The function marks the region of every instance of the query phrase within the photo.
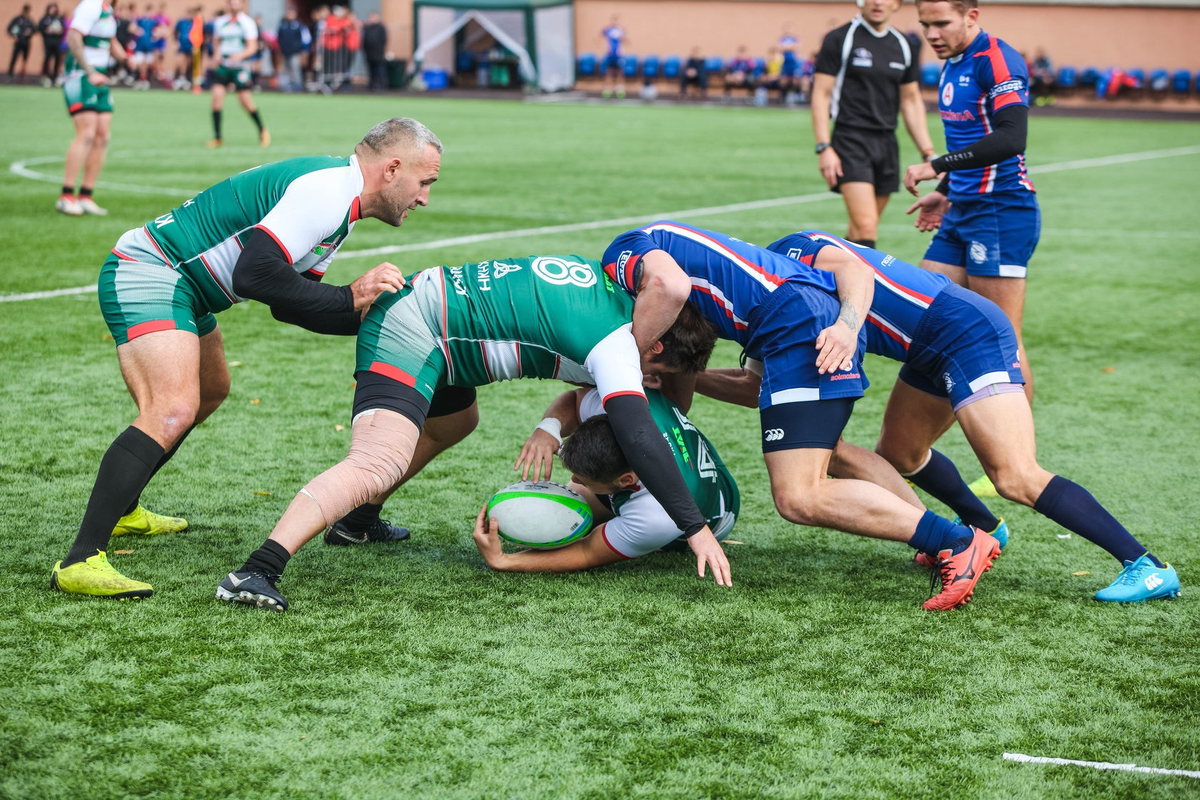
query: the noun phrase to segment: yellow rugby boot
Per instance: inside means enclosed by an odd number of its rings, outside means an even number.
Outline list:
[[[138,599],[150,597],[153,593],[152,585],[125,577],[110,564],[104,551],[100,552],[82,562],[63,568],[60,561],[56,563],[51,575],[51,588],[67,593],[119,599]]]
[[[176,518],[158,514],[147,510],[139,504],[134,511],[119,520],[112,533],[113,537],[132,534],[145,535],[156,535],[181,532],[188,527],[187,521],[181,518]]]

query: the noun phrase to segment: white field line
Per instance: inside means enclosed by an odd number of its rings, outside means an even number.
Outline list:
[[[1044,757],[1038,757],[1014,753],[1003,753],[1003,759],[1023,763],[1059,765],[1071,765],[1091,768],[1101,770],[1112,770],[1171,776],[1177,776],[1200,779],[1200,771],[1163,769],[1140,766],[1133,764],[1119,764],[1107,762],[1096,762]]]
[[[376,256],[433,249],[508,239],[636,225],[646,221],[709,216],[829,200],[838,196],[830,191],[811,194],[618,218],[604,220],[492,232],[409,244],[338,252],[336,259]],[[1187,146],[1055,163],[1030,167],[1029,172],[1034,174],[1092,168],[1148,160],[1200,154],[1200,146]],[[96,289],[95,285],[65,289],[21,294],[0,295],[0,302],[13,302],[87,293]],[[62,160],[56,156],[13,162],[9,172],[36,180],[58,180],[27,169],[26,165]],[[149,193],[153,187],[136,187],[129,190]],[[169,190],[152,189],[162,195]],[[186,191],[171,189],[171,193]],[[114,184],[108,188],[115,188],[120,185]],[[188,197],[196,192],[186,192]]]

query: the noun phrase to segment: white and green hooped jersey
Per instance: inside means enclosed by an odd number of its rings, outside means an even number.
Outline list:
[[[229,60],[245,51],[251,41],[256,41],[259,37],[257,25],[249,15],[240,12],[236,15],[226,14],[219,17],[213,22],[213,41],[214,51],[220,60],[221,67],[241,66]]]
[[[84,53],[86,65],[105,73],[111,62],[110,41],[116,35],[117,25],[112,8],[106,0],[82,0],[76,8],[72,16],[70,29],[79,31],[83,35]],[[83,71],[83,65],[78,64],[73,54],[68,52],[65,62],[65,74],[69,76],[74,72]]]
[[[219,312],[242,300],[234,292],[231,279],[238,257],[256,227],[274,238],[296,272],[322,277],[338,248],[344,243],[359,216],[359,199],[364,183],[356,156],[344,157],[319,156],[295,158],[249,169],[209,188],[172,211],[124,235],[113,250],[120,256],[124,244],[140,252],[150,248],[196,286],[208,312]],[[147,237],[151,248],[144,247]]]
[[[740,496],[735,480],[712,445],[677,405],[656,390],[647,390],[646,394],[653,420],[671,449],[689,492],[718,540],[724,540],[730,533],[740,508]],[[600,526],[598,532],[613,551],[626,558],[635,558],[658,550],[683,535],[663,507],[643,485],[639,485],[609,497],[616,517]],[[594,390],[584,395],[579,408],[579,419],[585,420],[604,412],[598,393]]]

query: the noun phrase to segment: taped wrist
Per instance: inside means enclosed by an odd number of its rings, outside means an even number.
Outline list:
[[[312,480],[301,491],[318,504],[327,529],[351,511],[396,486],[404,476],[414,452],[420,431],[413,421],[396,412],[380,409],[366,411],[356,417],[352,425],[352,439],[349,452],[344,460]]]

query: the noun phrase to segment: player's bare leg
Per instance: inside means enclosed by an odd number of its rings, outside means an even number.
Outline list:
[[[999,552],[998,543],[986,534],[956,525],[928,511],[923,512],[879,486],[861,480],[827,478],[831,450],[805,448],[764,453],[777,511],[786,519],[798,524],[833,528],[855,534],[908,543],[920,552],[935,556],[943,590],[923,605],[928,610],[947,610],[959,607],[970,600],[975,584]]]
[[[220,147],[223,142],[221,127],[221,119],[226,91],[226,87],[218,83],[213,83],[211,87],[211,107],[213,119],[214,131],[214,138],[208,142],[206,146],[210,148]]]
[[[231,380],[223,344],[223,337],[219,327],[199,339],[200,351],[199,373],[200,381],[200,397],[194,424],[198,425],[209,417],[227,399],[231,386]]]
[[[85,212],[102,216],[107,214],[106,210],[98,206],[91,197],[106,158],[108,145],[110,140],[112,113],[96,113],[96,122],[90,148],[85,159],[83,177],[80,189],[80,196],[78,201]]]
[[[887,195],[879,199],[875,193],[875,187],[871,183],[860,181],[842,183],[839,188],[846,206],[849,219],[847,239],[854,242],[875,242],[878,237],[878,226],[882,211],[889,199]]]
[[[994,535],[1003,547],[1008,538],[1008,527],[974,495],[950,460],[930,448],[954,425],[955,417],[948,400],[928,394],[913,387],[901,380],[897,380],[890,395],[876,451],[902,475],[952,509],[964,523]]]
[[[263,126],[251,90],[240,90],[237,94],[239,102],[243,108],[251,117],[259,129],[260,145],[266,147],[270,145],[271,139],[269,131]]]
[[[924,513],[926,508],[907,481],[882,457],[876,453],[841,439],[833,452],[828,468],[829,477],[867,481],[882,487],[910,505]]]
[[[84,212],[75,199],[74,188],[77,184],[94,142],[99,115],[93,111],[82,111],[72,116],[75,134],[66,154],[63,185],[65,190],[56,205],[56,209],[71,216],[81,216]],[[72,193],[68,196],[64,187],[72,187]]]

